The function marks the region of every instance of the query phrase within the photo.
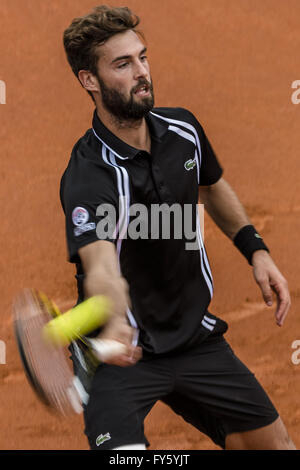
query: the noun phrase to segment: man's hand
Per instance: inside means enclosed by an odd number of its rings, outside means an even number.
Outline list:
[[[273,296],[272,291],[275,292],[277,300],[277,307],[275,313],[276,322],[278,326],[282,326],[286,317],[291,304],[291,300],[287,282],[280,272],[267,251],[259,250],[254,253],[252,259],[253,273],[254,277],[262,292],[264,300],[268,306],[272,306],[273,302]]]
[[[126,346],[126,353],[118,355],[106,360],[106,363],[123,367],[131,366],[137,363],[141,359],[142,355],[142,348],[133,346],[132,343],[133,338],[136,333],[135,329],[129,326],[127,322],[125,317],[119,316],[114,316],[110,320],[105,327],[103,331],[98,338],[107,340],[108,339],[118,341]]]
[[[102,276],[101,285],[103,292],[110,296],[113,303],[113,315],[107,323],[99,336],[99,339],[114,340],[124,344],[126,346],[126,350],[125,354],[116,355],[105,361],[106,363],[124,367],[133,365],[142,357],[142,351],[140,347],[133,346],[132,342],[137,331],[129,325],[127,319],[126,314],[127,306],[130,306],[130,302],[128,285],[124,278],[121,277],[113,279],[105,279]]]

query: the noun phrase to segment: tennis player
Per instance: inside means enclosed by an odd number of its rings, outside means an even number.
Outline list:
[[[127,352],[99,366],[90,382],[85,375],[87,357],[80,345],[72,347],[74,367],[89,396],[84,408],[85,430],[91,449],[145,449],[149,444],[144,433],[144,419],[159,399],[223,449],[291,449],[295,448],[274,405],[251,371],[239,360],[224,337],[228,325],[208,310],[213,293],[213,280],[208,258],[203,242],[196,208],[199,198],[217,225],[247,259],[266,304],[271,306],[276,296],[275,321],[282,327],[290,306],[290,297],[287,282],[274,263],[264,242],[251,222],[235,193],[223,177],[223,170],[201,125],[192,113],[183,108],[155,108],[153,87],[145,42],[138,29],[139,18],[128,9],[99,6],[87,15],[73,20],[64,33],[64,46],[70,66],[83,87],[91,96],[95,105],[92,126],[75,145],[67,168],[61,180],[61,201],[65,213],[69,260],[77,267],[78,302],[96,294],[107,294],[114,304],[113,317],[100,333],[101,338],[114,339],[127,345]],[[174,207],[184,209],[193,207],[189,221],[194,239],[184,229],[178,237],[178,219],[171,221],[169,237],[164,236],[166,218]],[[161,223],[158,228],[151,215],[158,206],[161,210]],[[146,209],[148,215],[137,219],[136,207]],[[132,236],[138,229],[140,225],[140,237]]]

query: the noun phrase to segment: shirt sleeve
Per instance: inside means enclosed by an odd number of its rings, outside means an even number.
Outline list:
[[[190,123],[191,123],[198,135],[199,139],[197,142],[198,155],[200,162],[200,169],[199,186],[208,186],[216,183],[221,177],[223,173],[223,169],[220,164],[213,148],[203,128],[199,122],[193,114],[189,111],[185,110],[188,115]]]
[[[65,215],[65,223],[68,254],[69,261],[73,263],[78,263],[80,259],[77,251],[84,246],[99,240],[104,240],[115,243],[117,235],[116,230],[118,215],[118,197],[114,191],[114,185],[109,176],[101,175],[101,170],[98,175],[90,174],[88,180],[82,173],[81,178],[76,179],[73,174],[65,173],[61,180],[60,195],[62,205]]]
[[[201,155],[200,178],[199,186],[208,186],[216,183],[222,176],[223,170],[220,164],[212,146],[203,129],[199,123],[199,133],[201,148]]]

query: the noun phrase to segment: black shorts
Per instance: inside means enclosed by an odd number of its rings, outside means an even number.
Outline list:
[[[202,343],[184,352],[163,357],[146,356],[134,366],[125,368],[104,364],[98,367],[91,386],[89,401],[84,410],[85,430],[91,449],[107,450],[124,445],[142,443],[149,445],[144,433],[144,419],[156,402],[160,400],[200,431],[210,437],[214,443],[225,449],[225,437],[231,433],[256,429],[270,424],[276,420],[279,415],[267,395],[254,376],[236,356],[223,336],[218,335],[210,337]]]

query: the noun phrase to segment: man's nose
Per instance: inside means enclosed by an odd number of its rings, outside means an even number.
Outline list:
[[[135,65],[134,72],[134,79],[147,78],[145,79],[149,80],[149,72],[148,67],[144,64],[142,62],[138,61]]]

